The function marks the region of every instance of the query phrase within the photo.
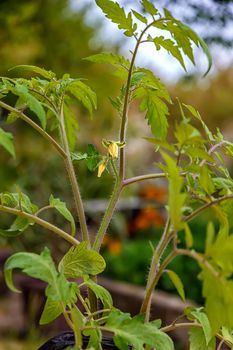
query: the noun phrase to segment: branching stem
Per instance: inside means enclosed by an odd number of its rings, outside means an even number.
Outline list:
[[[5,109],[11,112],[16,114],[19,118],[23,120],[37,131],[46,139],[53,145],[60,155],[64,158],[66,158],[66,153],[62,147],[58,144],[54,138],[53,138],[44,130],[37,124],[23,113],[23,112],[7,104],[2,101],[0,101],[0,106]]]
[[[56,226],[32,214],[13,208],[8,207],[1,205],[0,206],[0,211],[15,215],[20,217],[25,218],[45,228],[54,233],[55,233],[67,241],[71,244],[75,246],[77,246],[80,242],[76,239],[67,233]]]

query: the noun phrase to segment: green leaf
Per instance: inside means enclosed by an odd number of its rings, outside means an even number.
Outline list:
[[[61,261],[59,265],[59,270],[62,271],[67,278],[74,278],[81,277],[85,275],[96,275],[102,272],[105,268],[105,262],[101,255],[94,251],[88,248],[88,242],[82,242],[76,247],[72,247],[65,255]]]
[[[85,285],[93,291],[96,296],[102,303],[104,308],[109,309],[107,308],[112,308],[113,303],[111,295],[105,288],[100,285],[96,284],[94,281],[86,277],[84,278],[85,284]]]
[[[89,337],[89,341],[88,344],[87,349],[98,350],[103,350],[101,343],[102,339],[102,335],[101,331],[97,328],[98,329],[94,329],[86,330],[83,332],[85,336],[87,336]]]
[[[50,298],[47,298],[42,314],[39,323],[40,325],[44,325],[49,323],[56,319],[58,317],[63,313],[63,309],[61,304],[59,301],[55,301]]]
[[[162,155],[167,164],[167,168],[169,185],[169,191],[168,206],[172,224],[174,230],[178,230],[183,227],[182,226],[182,222],[181,218],[182,214],[182,209],[186,198],[186,194],[182,192],[183,179],[182,178],[179,173],[179,170],[176,164],[175,160],[174,160],[164,152],[161,152]]]
[[[190,346],[190,350],[215,350],[216,344],[215,338],[214,337],[208,345],[206,345],[205,336],[203,330],[200,328],[192,327],[189,333]]]
[[[13,67],[8,71],[16,70],[20,72],[23,71],[33,73],[35,73],[49,80],[50,80],[56,77],[55,73],[52,72],[36,66],[30,65],[18,65]]]
[[[206,72],[204,75],[208,73],[212,65],[212,58],[208,48],[204,41],[189,27],[185,24],[177,20],[171,15],[169,11],[165,9],[165,13],[166,21],[162,22],[155,21],[154,26],[162,30],[169,31],[171,35],[173,40],[177,43],[178,48],[183,51],[183,54],[187,56],[194,65],[195,63],[193,53],[192,43],[193,45],[194,43],[197,47],[201,47],[208,60],[208,67]],[[167,20],[169,17],[169,21]]]
[[[160,331],[157,327],[157,321],[153,322],[144,323],[144,317],[141,315],[131,318],[129,314],[125,314],[118,311],[114,311],[110,313],[105,326],[109,331],[114,333],[113,339],[115,344],[118,348],[123,350],[128,349],[128,346],[132,346],[134,349],[141,350],[145,349],[144,346],[147,345],[158,350],[173,350],[174,346],[172,341],[167,334]]]
[[[76,116],[72,111],[67,105],[68,104],[64,104],[64,111],[65,127],[69,145],[70,150],[74,150],[76,143],[77,138],[77,134],[79,130],[79,127],[78,122]]]
[[[150,91],[147,91],[143,100],[141,104],[140,105],[140,110],[142,111],[146,111],[146,116],[145,116],[148,121],[149,126],[150,125],[152,133],[156,139],[157,138],[163,140],[166,138],[167,132],[168,127],[167,116],[169,113],[167,106],[162,100]]]
[[[207,75],[211,68],[213,62],[211,54],[208,47],[204,41],[188,26],[186,24],[179,22],[182,29],[187,33],[189,37],[196,45],[197,46],[201,47],[203,51],[207,58],[208,62],[208,67],[204,75],[205,76]]]
[[[17,217],[10,227],[9,229],[0,229],[0,235],[4,236],[5,237],[15,237],[19,235],[26,230],[29,226],[29,225],[33,225],[33,222],[30,222],[28,219],[20,217]]]
[[[133,15],[140,21],[145,24],[147,24],[148,20],[147,22],[147,18],[136,11],[134,10],[132,10]]]
[[[33,214],[38,210],[38,207],[36,205],[32,204],[30,198],[25,194],[19,191],[18,193],[11,193],[5,192],[7,193],[2,193],[0,198],[2,206],[3,205],[8,206],[14,208],[19,209],[28,213]]]
[[[13,291],[19,292],[14,286],[12,279],[12,270],[16,268],[18,269],[22,269],[22,271],[30,276],[41,280],[50,284],[54,279],[57,274],[52,258],[51,258],[49,250],[46,247],[40,255],[34,253],[20,252],[15,254],[8,258],[5,264],[4,269],[4,273],[7,286]]]
[[[205,251],[208,256],[213,246],[215,235],[215,229],[214,225],[212,221],[209,221],[207,225],[207,231],[206,235],[205,250]]]
[[[65,219],[69,221],[71,225],[72,235],[76,234],[75,233],[76,228],[75,227],[75,222],[73,217],[69,210],[67,209],[66,204],[66,203],[61,201],[60,199],[52,197],[54,196],[52,194],[49,199],[49,203],[51,207],[55,208]]]
[[[233,347],[233,338],[232,331],[231,331],[225,327],[222,327],[222,335],[224,339],[225,340],[231,344]]]
[[[133,25],[132,16],[130,12],[127,16],[125,13],[124,9],[116,2],[114,2],[110,0],[96,0],[96,4],[100,7],[102,11],[108,19],[109,19],[114,23],[118,24],[118,28],[120,29],[124,29],[125,30],[124,34],[127,36],[133,36],[134,33],[137,27],[134,23]]]
[[[7,132],[5,132],[1,127],[0,130],[0,145],[2,145],[6,151],[8,151],[15,159],[15,151],[13,141],[13,137],[11,133]]]
[[[85,60],[87,60],[91,62],[102,64],[110,64],[116,66],[124,66],[128,68],[129,68],[130,64],[130,61],[122,56],[115,54],[114,54],[111,52],[103,52],[101,53],[86,57]]]
[[[157,50],[158,50],[162,47],[163,48],[176,59],[177,59],[185,71],[186,71],[186,69],[184,61],[182,55],[178,46],[170,39],[166,39],[162,36],[160,36],[155,38],[154,37],[153,41],[155,45]]]
[[[210,342],[212,338],[212,332],[210,324],[208,318],[205,313],[199,310],[192,311],[192,316],[201,324],[205,337],[206,344],[207,346]]]
[[[158,14],[158,10],[155,7],[150,1],[146,0],[142,0],[141,2],[146,12],[151,15],[154,16]]]
[[[174,271],[170,270],[165,270],[165,271],[168,275],[170,279],[174,285],[176,289],[183,301],[185,301],[185,295],[182,281],[181,280],[179,277]]]
[[[16,83],[14,87],[12,89],[13,94],[14,94],[20,97],[21,101],[21,103],[25,104],[38,118],[40,122],[43,129],[47,128],[46,127],[46,115],[42,105],[33,95],[29,93],[27,87],[24,85],[17,83]]]
[[[78,80],[76,80],[67,85],[66,90],[67,91],[71,93],[75,98],[83,104],[83,105],[88,111],[91,117],[93,114],[93,109],[94,111],[97,107],[97,100],[95,92],[88,86],[82,82]]]
[[[204,130],[210,141],[215,141],[214,137],[212,133],[202,119],[200,114],[193,106],[189,105],[183,103],[182,105],[187,108],[192,115],[200,121],[202,125]]]
[[[214,191],[215,193],[215,188],[214,183],[210,174],[209,168],[205,165],[200,168],[200,175],[199,179],[200,185],[204,190],[207,194],[211,195]]]
[[[185,240],[186,246],[187,248],[191,248],[193,245],[193,236],[189,226],[187,223],[184,223]]]

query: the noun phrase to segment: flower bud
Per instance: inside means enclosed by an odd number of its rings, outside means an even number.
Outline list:
[[[101,176],[104,171],[106,167],[106,164],[105,163],[101,163],[100,165],[99,163],[98,170],[98,175],[96,176],[100,177],[101,177]]]

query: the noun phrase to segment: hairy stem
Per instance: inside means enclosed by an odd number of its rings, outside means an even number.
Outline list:
[[[81,232],[82,236],[82,240],[85,240],[90,244],[89,236],[87,226],[84,209],[78,182],[76,176],[73,165],[70,152],[65,126],[64,115],[63,106],[63,102],[61,107],[60,114],[60,128],[61,136],[63,144],[66,154],[65,163],[68,175],[70,180],[72,191],[73,192],[75,205],[77,212],[80,224]]]
[[[80,242],[76,239],[64,231],[52,224],[36,216],[17,209],[8,207],[1,205],[0,206],[0,211],[12,214],[20,217],[25,218],[41,226],[58,235],[64,239],[71,244],[77,246]]]
[[[124,184],[125,172],[125,147],[120,148],[119,157],[119,175],[117,178],[114,186],[112,195],[110,199],[103,218],[96,236],[96,238],[92,248],[99,252],[105,234],[113,215],[114,211],[122,190]],[[127,79],[123,109],[121,122],[120,129],[120,142],[124,143],[126,139],[127,124],[128,118],[128,110],[130,98],[130,88],[133,70],[135,61],[140,43],[146,31],[152,26],[154,22],[153,22],[144,29],[136,43],[131,61]]]
[[[148,278],[147,283],[144,300],[143,301],[140,312],[144,314],[145,314],[145,322],[149,322],[150,313],[151,299],[154,288],[157,278],[156,278],[159,268],[160,260],[162,256],[165,249],[169,243],[171,238],[171,235],[169,234],[170,226],[170,219],[168,218],[161,238],[153,254]]]
[[[111,220],[122,189],[122,186],[120,181],[118,177],[115,183],[112,195],[109,202],[107,207],[103,218],[99,229],[96,236],[93,246],[93,250],[99,251],[103,241],[103,239],[108,227]]]
[[[41,127],[19,110],[7,104],[2,101],[0,101],[0,106],[5,109],[16,114],[19,118],[23,120],[31,126],[37,131],[46,139],[53,145],[60,155],[64,158],[66,158],[66,153],[62,147],[57,143],[55,139],[54,139],[44,130]]]
[[[224,201],[228,200],[233,199],[233,195],[228,195],[214,199],[211,201],[205,204],[197,209],[192,213],[184,218],[183,220],[186,222],[190,221],[191,220],[197,216],[199,214],[212,206],[221,202]]]

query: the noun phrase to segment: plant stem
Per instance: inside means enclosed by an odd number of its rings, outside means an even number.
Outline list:
[[[202,212],[214,205],[223,201],[230,200],[228,199],[233,199],[233,195],[225,195],[227,196],[220,197],[209,202],[205,204],[197,209],[192,213],[184,218],[183,220],[186,222],[190,221],[192,219]]]
[[[111,220],[122,189],[122,185],[120,180],[118,178],[115,183],[112,195],[109,202],[107,207],[103,218],[99,229],[96,236],[93,246],[93,250],[99,251],[102,244],[103,239],[107,229]]]
[[[165,249],[170,241],[171,237],[169,233],[170,225],[170,219],[168,218],[161,238],[153,254],[150,269],[146,288],[145,295],[141,308],[140,312],[144,314],[145,314],[145,322],[149,322],[149,316],[151,303],[151,299],[154,288],[157,281],[157,276],[160,260],[162,256]]]
[[[84,209],[78,183],[74,169],[71,157],[67,136],[65,125],[63,106],[63,101],[61,107],[60,112],[60,128],[61,136],[63,144],[66,154],[65,163],[67,171],[70,181],[73,194],[74,198],[75,205],[79,219],[82,237],[82,240],[86,240],[90,246],[89,234],[88,233]]]
[[[219,274],[219,272],[215,270],[211,264],[207,261],[205,257],[193,250],[183,249],[177,249],[176,251],[176,255],[185,255],[190,257],[194,259],[207,268],[212,274],[215,277],[223,283],[224,283],[224,281]]]
[[[153,174],[149,174],[137,176],[127,179],[126,178],[123,182],[123,187],[124,187],[131,184],[142,181],[147,180],[163,178],[164,178],[168,175],[165,173],[151,173]]]
[[[111,220],[117,203],[122,190],[124,184],[125,172],[125,147],[120,148],[119,157],[119,175],[116,180],[113,190],[112,195],[110,199],[103,218],[96,236],[93,246],[93,250],[99,251],[105,234]],[[146,31],[152,26],[154,22],[150,23],[142,32],[136,44],[134,49],[133,54],[128,73],[124,103],[121,122],[120,131],[120,142],[124,143],[126,138],[127,123],[128,117],[128,109],[130,97],[130,87],[133,70],[136,57],[140,43]]]
[[[167,326],[161,328],[160,331],[167,333],[174,330],[181,328],[186,328],[186,327],[190,328],[191,327],[195,327],[202,328],[202,325],[198,323],[190,322],[183,322],[181,323],[173,323]],[[227,345],[230,349],[232,348],[232,344],[226,340],[225,340],[221,334],[217,333],[216,336],[219,339]]]
[[[173,323],[167,326],[161,328],[160,331],[164,332],[166,333],[174,330],[179,328],[190,327],[196,327],[200,328],[202,327],[201,324],[197,323],[189,322],[184,322],[180,323],[174,323],[173,325]]]
[[[8,207],[1,205],[0,206],[0,211],[8,213],[22,217],[27,219],[51,231],[55,233],[64,239],[71,244],[77,246],[80,242],[76,239],[67,233],[56,226],[36,216],[17,209]]]
[[[66,153],[61,146],[57,143],[55,139],[54,139],[44,130],[41,127],[28,117],[22,112],[11,106],[7,104],[2,101],[0,101],[0,106],[5,109],[16,114],[16,115],[27,123],[31,126],[37,131],[46,139],[53,145],[60,155],[64,158],[66,158]]]

